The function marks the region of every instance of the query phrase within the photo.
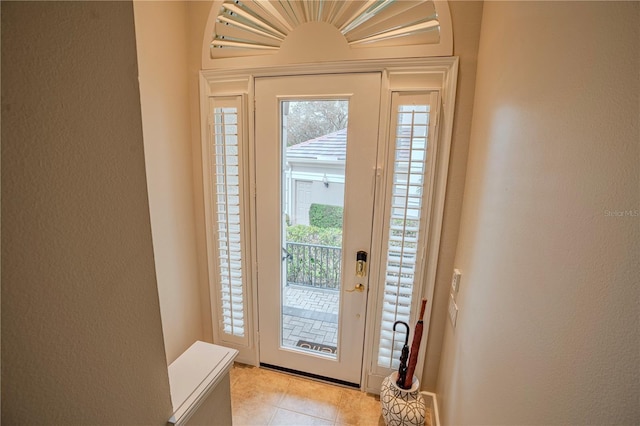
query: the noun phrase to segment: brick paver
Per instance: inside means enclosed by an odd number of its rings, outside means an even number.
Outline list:
[[[337,328],[339,305],[339,292],[334,290],[321,289],[292,285],[288,285],[284,291],[283,322],[283,345],[295,347],[299,340],[336,347],[337,345]]]

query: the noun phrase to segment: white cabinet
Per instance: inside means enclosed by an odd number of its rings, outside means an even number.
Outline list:
[[[168,424],[183,425],[223,425],[227,426],[232,424],[230,389],[229,373],[238,351],[213,344],[197,341],[168,367],[171,396],[174,412]]]

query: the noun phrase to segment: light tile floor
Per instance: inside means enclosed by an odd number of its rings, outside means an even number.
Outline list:
[[[380,402],[377,396],[338,386],[318,382],[270,370],[239,364],[235,364],[231,371],[231,394],[234,426],[281,425],[322,425],[379,426],[384,424],[381,414]]]

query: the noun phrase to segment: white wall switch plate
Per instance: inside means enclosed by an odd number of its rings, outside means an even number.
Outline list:
[[[453,327],[455,328],[457,319],[458,309],[454,299],[453,294],[450,295],[449,308],[448,306],[449,317]]]
[[[460,270],[456,269],[454,269],[453,275],[452,279],[451,290],[452,295],[456,296],[459,290],[461,274]]]

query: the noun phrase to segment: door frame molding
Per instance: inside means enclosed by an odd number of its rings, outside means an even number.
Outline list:
[[[431,217],[426,244],[426,265],[423,282],[418,296],[429,299],[424,321],[428,333],[432,310],[445,200],[452,137],[459,57],[448,57],[405,59],[382,59],[342,62],[214,70],[203,70],[199,73],[202,175],[205,190],[204,197],[205,210],[211,211],[211,200],[207,193],[209,173],[208,152],[208,103],[210,97],[241,95],[246,97],[245,120],[247,131],[248,158],[243,159],[249,175],[249,231],[245,239],[249,249],[244,255],[250,269],[247,299],[247,318],[248,346],[240,348],[238,361],[253,365],[259,365],[259,342],[257,306],[256,210],[255,205],[256,183],[255,176],[254,79],[258,77],[370,72],[381,72],[383,77],[381,92],[378,158],[378,166],[382,173],[376,186],[376,199],[374,209],[379,212],[384,210],[384,185],[379,184],[385,181],[384,157],[389,143],[389,131],[391,96],[394,91],[421,91],[436,90],[440,92],[442,103],[438,118],[436,171],[431,209]],[[375,297],[369,297],[365,330],[365,345],[361,383],[362,390],[375,393],[379,392],[383,376],[373,374],[372,367],[373,346],[377,340],[374,334],[375,322],[370,320],[378,315],[378,286],[370,285]],[[219,341],[217,321],[218,312],[215,288],[217,278],[211,256],[209,224],[205,224],[207,235],[207,270],[213,327],[213,342]],[[423,337],[416,375],[421,378],[429,335]],[[373,241],[382,236],[375,232],[381,228],[382,214],[375,214]]]

